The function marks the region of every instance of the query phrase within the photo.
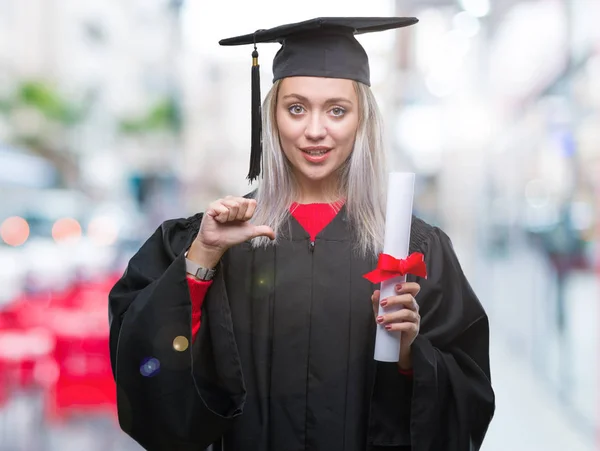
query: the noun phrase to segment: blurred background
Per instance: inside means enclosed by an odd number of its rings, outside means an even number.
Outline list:
[[[131,256],[163,220],[201,212],[211,200],[229,194],[242,195],[254,188],[245,181],[249,161],[251,48],[218,47],[218,39],[319,16],[417,16],[421,23],[409,29],[359,36],[370,56],[373,86],[386,120],[390,170],[417,172],[415,212],[451,235],[465,271],[491,318],[493,383],[497,394],[497,410],[483,450],[594,450],[598,443],[598,401],[600,220],[600,0],[327,0],[303,0],[299,6],[272,0],[225,2],[190,0],[0,0],[0,447],[1,451],[140,450],[117,426],[108,350],[107,294]],[[263,97],[271,83],[271,62],[278,45],[260,46]]]

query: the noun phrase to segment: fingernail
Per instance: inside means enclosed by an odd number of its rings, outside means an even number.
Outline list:
[[[377,322],[380,323],[382,323],[384,320],[383,316],[378,316],[377,318]]]
[[[388,301],[386,300],[384,300],[380,302],[381,306],[385,307],[388,303]]]
[[[402,284],[397,284],[395,287],[397,291],[400,291],[402,288]]]
[[[387,330],[391,330],[392,326],[390,325],[386,325],[385,328]]]

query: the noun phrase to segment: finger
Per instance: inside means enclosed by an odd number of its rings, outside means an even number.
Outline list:
[[[245,198],[239,202],[239,209],[235,219],[239,221],[243,221],[245,218],[246,212],[248,208],[249,205]]]
[[[234,201],[241,205],[251,199],[243,197],[240,197],[228,196],[224,199],[230,201]]]
[[[383,300],[380,304],[384,307],[401,307],[406,308],[410,310],[417,311],[419,310],[419,306],[414,297],[410,294],[403,294],[401,295],[391,296]]]
[[[215,220],[221,223],[223,223],[227,222],[227,219],[229,215],[229,210],[227,207],[220,203],[213,205],[212,210],[214,210],[216,214],[213,216]]]
[[[227,207],[229,211],[228,212],[227,221],[232,221],[236,220],[239,210],[240,206],[239,202],[238,202],[234,200],[225,200],[221,203],[226,207]]]
[[[409,332],[417,335],[419,331],[419,327],[418,324],[411,322],[404,322],[402,323],[393,323],[385,325],[386,330],[393,331]]]
[[[255,211],[257,205],[256,200],[252,199],[248,199],[247,202],[247,207],[243,220],[246,221],[251,219],[252,218]]]
[[[376,304],[379,303],[380,294],[380,290],[375,290],[372,295],[371,298],[372,302]]]
[[[371,297],[372,304],[373,310],[375,317],[377,317],[379,310],[379,304],[380,290],[375,290]]]
[[[252,237],[253,238],[260,236],[266,236],[273,240],[275,239],[275,234],[272,228],[268,226],[262,225],[260,226],[256,226],[254,227],[254,231]]]
[[[239,205],[239,212],[235,220],[246,221],[252,217],[252,215],[248,216],[248,212],[254,204],[254,209],[257,202],[253,199],[249,199],[244,197],[232,197],[232,200],[237,202]]]
[[[420,290],[420,286],[418,283],[414,282],[404,282],[406,283],[397,284],[395,287],[395,291],[399,294],[410,294],[415,297],[416,297]]]
[[[212,217],[216,217],[219,213],[218,208],[221,204],[220,205],[220,200],[218,200],[211,203],[210,203],[207,209],[206,214]]]
[[[377,319],[380,324],[400,323],[403,322],[419,323],[420,317],[417,313],[411,310],[403,309],[395,312],[391,312],[381,316]]]
[[[241,203],[248,199],[242,196],[236,196],[228,195],[224,197],[223,200],[228,201],[234,201],[240,203]]]

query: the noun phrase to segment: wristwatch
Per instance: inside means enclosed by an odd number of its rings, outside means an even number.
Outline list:
[[[212,268],[206,268],[201,266],[189,259],[187,257],[189,251],[186,251],[185,254],[186,272],[191,275],[202,281],[207,281],[212,280],[215,274],[216,269]]]

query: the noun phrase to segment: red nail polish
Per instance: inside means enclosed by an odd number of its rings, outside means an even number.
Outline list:
[[[384,319],[382,316],[378,316],[377,318],[377,322],[380,323],[382,323]]]
[[[395,286],[396,290],[400,290],[402,288],[402,284],[398,284]]]
[[[385,328],[387,330],[391,330],[392,326],[390,325],[386,325]]]
[[[383,300],[382,302],[381,300],[381,306],[385,307],[388,303],[388,302],[387,300]]]

